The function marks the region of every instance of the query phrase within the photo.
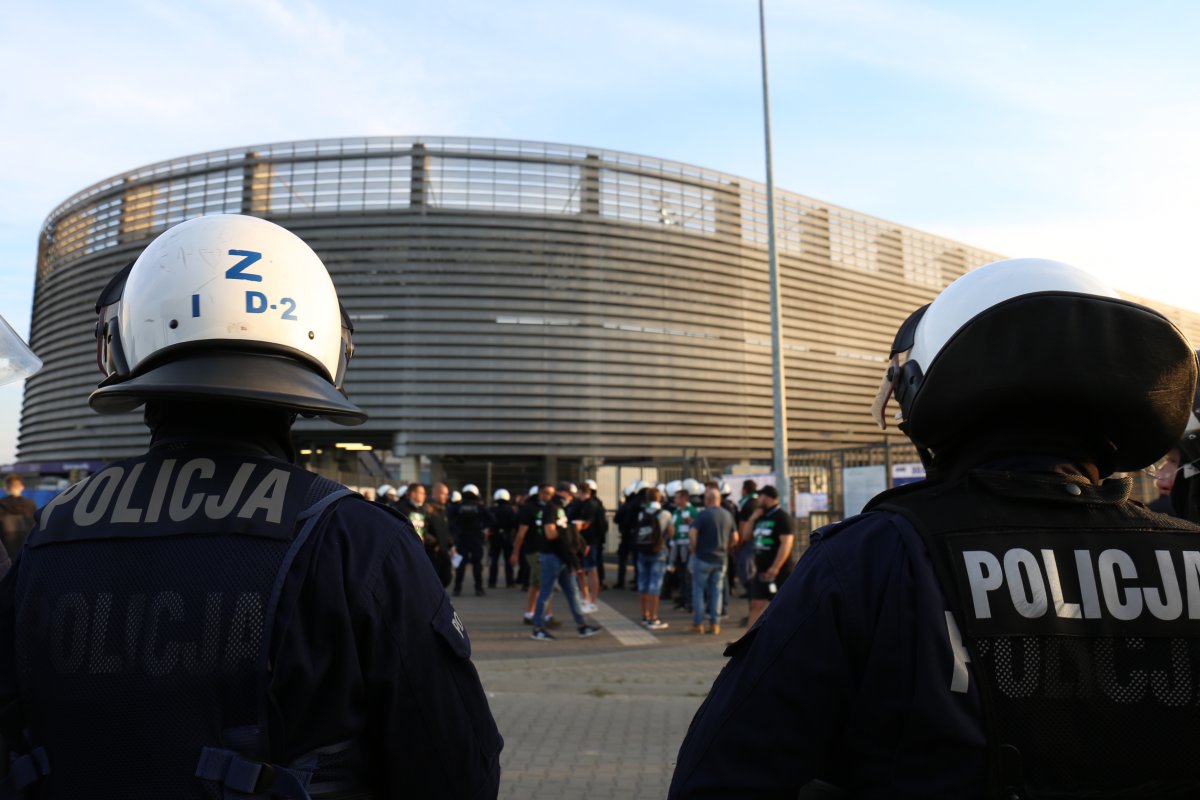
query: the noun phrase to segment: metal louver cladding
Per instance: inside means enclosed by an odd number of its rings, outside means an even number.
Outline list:
[[[671,458],[688,449],[719,460],[766,457],[772,438],[765,191],[761,184],[707,169],[628,154],[566,145],[470,138],[386,137],[291,142],[204,153],[135,169],[83,190],[52,211],[41,233],[30,342],[46,366],[27,382],[19,442],[20,460],[105,459],[133,455],[148,441],[139,414],[97,417],[85,402],[100,377],[94,364],[93,305],[102,285],[157,234],[183,219],[210,213],[246,213],[268,218],[300,234],[323,258],[354,321],[356,350],[345,389],[371,417],[352,437],[403,456]],[[962,273],[998,255],[784,191],[777,200],[791,448],[827,448],[880,442],[868,413],[894,331],[909,313]],[[338,442],[345,432],[325,423],[302,420],[297,429],[311,441]],[[1190,337],[1198,328],[1195,314],[1169,312]]]

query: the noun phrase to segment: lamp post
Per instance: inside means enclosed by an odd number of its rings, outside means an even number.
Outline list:
[[[790,510],[792,503],[788,470],[788,438],[784,355],[780,301],[780,282],[777,260],[770,114],[764,5],[764,0],[759,0],[760,35],[762,74],[768,232],[768,279],[770,290],[771,333],[774,411],[774,469],[777,488],[785,508]]]

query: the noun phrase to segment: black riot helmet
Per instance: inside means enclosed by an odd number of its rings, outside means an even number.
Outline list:
[[[986,428],[1080,431],[1104,442],[1114,471],[1140,470],[1179,442],[1196,392],[1197,360],[1189,343],[1175,325],[1153,309],[1120,299],[1112,289],[1094,276],[1064,263],[1040,259],[1012,259],[985,265],[959,278],[926,307],[918,310],[900,327],[885,378],[873,409],[877,422],[885,428],[887,402],[894,397],[900,408],[900,427],[927,458]]]

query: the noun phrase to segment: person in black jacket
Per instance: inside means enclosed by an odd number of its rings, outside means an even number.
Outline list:
[[[636,591],[638,586],[637,576],[638,572],[636,552],[637,521],[640,516],[644,500],[645,485],[640,479],[624,489],[625,499],[614,515],[614,522],[617,526],[620,536],[617,555],[617,579],[613,588],[626,588],[626,562],[630,563],[633,569],[633,576],[629,585],[631,590]]]
[[[1150,511],[1132,499],[1129,473],[1144,468],[1181,439],[1195,391],[1198,365],[1186,338],[1162,313],[1121,299],[1098,279],[1065,264],[1036,258],[988,264],[961,277],[900,326],[872,413],[882,426],[892,399],[899,405],[900,428],[918,449],[927,479],[880,493],[856,516],[814,532],[809,549],[753,628],[726,651],[730,658],[693,722],[678,757],[668,798],[942,797],[947,798],[1200,797],[1200,773],[1192,757],[1200,747],[1200,714],[1194,677],[1200,674],[1199,526]]]
[[[500,488],[494,494],[494,504],[488,509],[487,526],[488,554],[489,565],[487,586],[492,589],[497,587],[499,565],[503,563],[505,582],[505,588],[512,586],[514,580],[513,567],[509,560],[512,553],[516,524],[516,510],[512,504],[510,494],[506,489]]]
[[[482,578],[482,565],[484,542],[484,535],[487,523],[486,510],[480,502],[478,488],[473,484],[466,484],[462,490],[462,499],[455,509],[450,524],[456,550],[461,559],[456,569],[454,591],[455,596],[460,596],[467,566],[471,566],[476,596],[485,596]]]
[[[290,428],[299,414],[359,425],[367,416],[342,393],[341,382],[352,351],[351,331],[323,263],[298,237],[273,223],[250,217],[219,215],[189,220],[163,233],[106,288],[98,305],[100,360],[106,377],[88,401],[99,413],[122,413],[141,406],[152,438],[147,453],[112,464],[63,492],[42,509],[21,557],[0,585],[0,715],[10,791],[43,798],[116,797],[176,798],[345,796],[494,798],[498,794],[500,737],[474,667],[466,629],[435,577],[412,525],[401,516],[295,464]]]
[[[36,504],[28,498],[22,496],[25,487],[22,477],[16,473],[6,476],[5,481],[6,495],[0,499],[0,532],[3,536],[3,548],[14,557],[20,552],[29,531],[33,526]]]

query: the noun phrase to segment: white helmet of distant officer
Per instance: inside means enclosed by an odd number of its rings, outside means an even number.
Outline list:
[[[88,400],[98,413],[121,413],[157,398],[220,400],[282,408],[347,425],[362,424],[367,414],[347,399],[341,385],[353,351],[349,318],[340,305],[332,280],[318,256],[297,235],[267,220],[241,215],[215,215],[191,219],[167,230],[148,245],[137,260],[110,281],[97,305],[97,360],[106,377]]]
[[[1192,406],[1197,370],[1196,359],[1187,340],[1171,322],[1153,309],[1123,300],[1103,281],[1070,265],[1046,259],[1012,259],[984,265],[957,279],[930,304],[912,313],[896,334],[889,367],[871,412],[881,427],[886,427],[888,401],[898,401],[900,429],[915,443],[927,468],[936,464],[940,453],[955,453],[981,432],[1051,431],[1061,438],[1083,438],[1109,471],[1135,471],[1153,462],[1178,442]]]
[[[494,501],[507,503],[511,500],[511,496],[508,490],[501,488],[495,491],[493,495]]]

